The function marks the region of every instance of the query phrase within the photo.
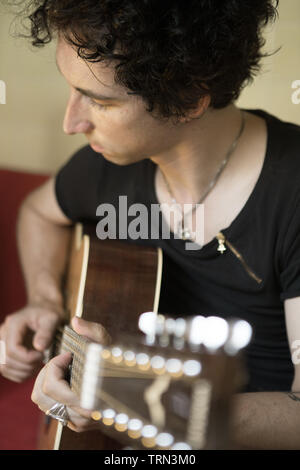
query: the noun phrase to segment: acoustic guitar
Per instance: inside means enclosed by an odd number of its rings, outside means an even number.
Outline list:
[[[99,425],[99,430],[77,433],[46,416],[42,422],[39,449],[82,450],[154,449],[225,449],[231,446],[230,423],[232,396],[244,384],[245,376],[240,350],[250,341],[251,329],[246,322],[234,319],[229,322],[217,317],[167,318],[158,313],[163,257],[161,250],[113,240],[100,241],[96,238],[95,227],[84,227],[78,224],[75,228],[65,285],[65,311],[69,319],[76,315],[88,320],[102,323],[113,341],[108,347],[93,343],[77,334],[69,325],[59,328],[48,359],[61,352],[70,350],[73,358],[70,370],[70,387],[81,398],[81,406],[92,411],[92,415]]]

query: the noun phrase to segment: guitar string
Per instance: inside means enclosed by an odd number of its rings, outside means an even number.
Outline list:
[[[136,364],[131,366],[125,365],[120,365],[115,363],[111,363],[109,360],[105,359],[105,363],[102,370],[107,374],[110,369],[111,375],[118,376],[129,376],[140,377],[142,376],[147,377],[152,376],[156,373],[150,368],[147,370],[137,370],[134,368],[138,367]],[[82,368],[84,367],[85,351],[78,350],[76,344],[75,346],[71,343],[69,341],[65,341],[60,348],[67,349],[75,354],[77,363]],[[97,375],[99,379],[102,375],[102,371],[100,376],[98,373]]]
[[[150,368],[147,370],[136,369],[137,365],[129,366],[126,365],[124,366],[112,363],[106,359],[100,374],[97,371],[97,377],[99,380],[102,376],[109,377],[122,377],[145,378],[150,378],[158,376],[160,374],[155,374],[155,372]],[[76,354],[77,362],[80,367],[80,373],[84,366],[84,361],[80,360],[85,357],[84,354],[79,353],[79,358],[78,355],[78,351],[70,346],[68,346],[68,350],[69,349]],[[78,380],[82,380],[81,376]]]
[[[77,337],[77,332],[71,333],[66,328],[63,332],[63,340],[60,346],[61,349],[66,349],[74,354],[71,378],[72,380],[72,388],[79,390],[82,386],[85,354],[85,350],[88,343],[84,338]],[[101,373],[97,372],[97,378],[101,380],[101,377],[114,378],[126,378],[147,379],[159,376],[152,369],[146,370],[142,370],[136,369],[136,366],[124,366],[112,363],[111,363],[106,359]],[[62,339],[60,332],[57,336],[58,339]],[[129,367],[134,367],[135,369],[129,369]],[[81,349],[83,345],[83,350]]]
[[[84,363],[85,355],[84,351],[78,350],[77,345],[72,344],[71,337],[73,340],[72,335],[65,334],[71,338],[67,339],[65,337],[64,340],[60,346],[61,349],[66,349],[70,352],[74,353],[73,361],[72,372],[72,386],[80,388],[82,384]],[[112,367],[108,367],[106,360],[106,364],[101,374],[97,373],[97,377],[100,378],[103,376],[108,377],[117,377],[144,378],[153,377],[153,372],[151,371],[129,370],[127,371],[121,367],[116,367],[116,365],[112,363]],[[86,345],[88,342],[84,341],[77,341],[78,344],[82,344]]]
[[[72,334],[70,329],[69,331],[66,326],[65,328],[60,328],[56,333],[55,339],[61,343],[56,345],[58,350],[67,349],[68,351],[73,353],[73,359],[71,377],[71,385],[73,389],[79,391],[82,385],[82,376],[84,353],[81,349],[82,347],[87,346],[87,341],[84,339],[79,337],[76,333]]]
[[[103,368],[100,374],[97,371],[97,378],[101,380],[101,377],[114,378],[127,378],[146,379],[156,377],[155,373],[151,370],[125,369],[124,367],[113,364],[109,364],[109,361],[106,360]],[[77,367],[72,366],[72,384],[75,388],[80,389],[82,385],[83,379],[83,375],[84,361],[80,360],[85,358],[84,353],[78,352],[77,347],[70,344],[65,344],[65,349],[68,349],[69,351],[74,353],[74,357],[75,361],[74,366],[77,362]],[[64,345],[61,345],[63,349]],[[136,367],[135,365],[130,367]]]

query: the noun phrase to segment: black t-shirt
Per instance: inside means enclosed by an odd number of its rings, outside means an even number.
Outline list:
[[[246,110],[266,119],[268,138],[265,160],[258,180],[244,207],[230,225],[222,230],[226,238],[242,256],[246,264],[257,277],[251,276],[232,250],[228,249],[222,254],[217,249],[219,245],[216,237],[199,250],[187,251],[184,241],[176,238],[168,239],[137,239],[136,243],[161,247],[164,253],[163,276],[159,311],[176,316],[186,314],[219,315],[225,318],[236,317],[247,320],[253,328],[253,339],[246,351],[246,358],[249,374],[249,382],[245,391],[290,390],[294,372],[286,331],[283,300],[300,296],[300,126],[284,122],[261,110]],[[95,215],[99,204],[109,203],[119,208],[119,195],[127,196],[127,204],[141,203],[150,209],[150,204],[158,204],[154,186],[155,164],[149,159],[126,166],[119,166],[107,161],[88,146],[77,152],[59,172],[56,179],[56,194],[58,202],[64,213],[73,221],[90,222],[99,222],[100,217]]]

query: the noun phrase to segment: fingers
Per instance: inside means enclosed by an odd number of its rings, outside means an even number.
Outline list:
[[[23,335],[26,330],[26,325],[17,323],[14,316],[8,317],[1,329],[1,338],[4,342],[6,351],[6,360],[5,364],[1,365],[0,372],[4,377],[15,382],[19,383],[29,378],[40,368],[42,360],[42,354],[36,351],[28,351],[21,343]]]
[[[42,386],[42,392],[46,395],[50,397],[54,400],[58,402],[63,403],[68,406],[79,407],[80,403],[79,398],[72,391],[68,383],[65,379],[66,372],[69,365],[71,363],[72,357],[70,353],[63,353],[51,360],[47,365],[43,383]]]
[[[70,353],[64,353],[57,356],[50,361],[48,363],[41,371],[36,380],[32,394],[32,400],[36,403],[43,409],[43,402],[50,398],[53,401],[70,405],[78,405],[79,401],[76,395],[71,390],[68,383],[65,379],[66,372],[69,365],[71,363],[72,357]]]
[[[46,313],[46,311],[43,315],[39,315],[37,319],[37,323],[36,332],[33,339],[33,347],[39,351],[45,351],[50,345],[53,339],[54,333],[60,321],[60,317],[55,313],[50,312]]]
[[[53,359],[49,362],[45,376],[43,387],[43,392],[58,402],[63,403],[70,407],[77,413],[87,418],[90,418],[91,412],[80,407],[80,400],[74,393],[65,379],[66,371],[72,359],[71,353],[63,353]]]
[[[7,317],[3,326],[2,333],[2,338],[5,343],[6,351],[6,356],[22,363],[27,363],[29,364],[34,363],[42,359],[42,355],[39,351],[29,350],[23,346],[23,341],[27,331],[28,331],[28,326],[26,318],[12,315]]]
[[[72,357],[70,353],[63,353],[51,360],[48,364],[46,371],[42,388],[44,394],[50,397],[57,402],[63,403],[67,406],[72,408],[76,413],[87,418],[90,418],[91,412],[80,407],[80,400],[72,391],[68,383],[65,379],[66,372],[69,365],[71,363]]]
[[[51,408],[56,403],[62,403],[66,405],[70,420],[68,426],[74,431],[79,432],[97,427],[97,423],[91,419],[91,411],[85,410],[79,406],[80,402],[78,397],[71,390],[69,385],[64,378],[67,369],[70,363],[72,358],[70,353],[63,353],[51,360],[41,371],[36,380],[32,394],[32,399],[38,406],[41,410],[45,412]]]
[[[1,340],[5,342],[6,356],[6,363],[0,369],[2,375],[11,380],[19,382],[26,379],[34,374],[40,367],[43,360],[43,351],[49,347],[53,339],[54,332],[60,322],[61,316],[58,312],[50,311],[40,307],[30,306],[6,317],[4,324],[1,327]],[[27,338],[29,332],[34,333],[32,341],[28,343]]]
[[[84,336],[92,341],[106,345],[111,342],[111,338],[103,326],[97,323],[93,322],[89,322],[78,317],[73,317],[71,322],[73,328],[79,335]]]
[[[3,377],[17,383],[20,383],[27,379],[31,374],[29,376],[28,374],[21,371],[14,370],[10,370],[8,373],[7,370],[2,366],[0,366],[0,372]]]
[[[30,378],[37,372],[38,372],[38,368],[34,371],[31,370],[30,373],[14,370],[7,373],[4,369],[3,372],[1,367],[0,371],[1,375],[5,378],[9,380],[17,383],[21,383]]]
[[[70,414],[70,421],[69,421],[67,426],[73,431],[78,433],[86,431],[95,429],[99,429],[99,423],[91,419],[89,419],[83,418],[78,415],[73,415],[72,417],[72,411]]]
[[[19,372],[29,373],[35,368],[42,365],[42,361],[38,361],[35,363],[31,363],[29,364],[20,362],[8,357],[7,356],[6,364],[2,366],[4,369],[6,368],[10,370],[21,371]]]
[[[42,361],[39,361],[35,364],[27,364],[20,362],[14,360],[8,357],[5,364],[0,366],[0,374],[4,377],[15,382],[21,382],[29,378],[35,374],[40,369],[42,365]]]

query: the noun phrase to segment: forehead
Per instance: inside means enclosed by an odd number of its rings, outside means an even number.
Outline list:
[[[78,56],[76,48],[67,43],[64,39],[59,38],[57,42],[56,53],[56,61],[59,69],[69,84],[76,88],[76,87],[92,89],[99,92],[100,91],[109,94],[113,93],[120,97],[126,97],[129,90],[115,83],[115,68],[113,64],[105,62],[95,63],[88,62]]]

